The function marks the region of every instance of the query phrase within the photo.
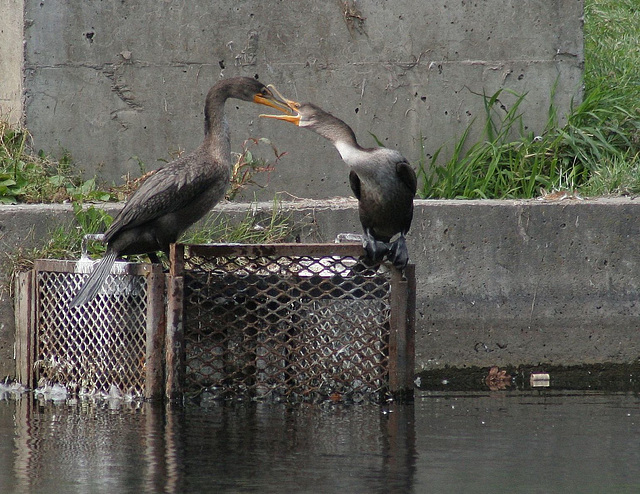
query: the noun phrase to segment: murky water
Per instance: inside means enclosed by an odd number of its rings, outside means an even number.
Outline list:
[[[192,405],[175,408],[117,401],[38,401],[30,393],[0,401],[0,493],[137,492],[257,492],[369,493],[554,492],[640,492],[640,396],[630,393],[561,392],[545,390],[474,393],[419,393],[413,405],[364,405],[288,406],[249,403]]]

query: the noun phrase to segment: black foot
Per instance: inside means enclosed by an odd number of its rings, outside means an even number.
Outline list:
[[[375,239],[369,232],[365,232],[363,239],[363,245],[368,259],[373,263],[378,263],[382,262],[389,251],[389,244]]]
[[[406,268],[409,260],[409,255],[408,250],[405,239],[402,234],[396,241],[392,242],[389,248],[387,257],[390,262],[398,269],[402,271]]]

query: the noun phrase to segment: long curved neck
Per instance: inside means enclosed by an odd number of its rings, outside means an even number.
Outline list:
[[[335,145],[338,141],[354,147],[359,147],[353,130],[343,121],[327,113],[325,113],[318,117],[318,122],[310,126],[314,131],[323,137],[331,141]]]
[[[213,86],[207,95],[204,112],[205,116],[204,123],[204,133],[205,135],[203,145],[214,157],[225,163],[230,163],[230,136],[228,124],[224,110],[225,103],[229,96],[228,92],[224,86]]]
[[[357,142],[354,132],[346,123],[330,114],[324,114],[319,124],[314,126],[313,130],[323,137],[331,141],[340,154],[343,160],[349,165],[354,164],[359,156],[365,151]]]

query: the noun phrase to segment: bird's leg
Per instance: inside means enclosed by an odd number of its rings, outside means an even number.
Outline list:
[[[367,228],[364,233],[363,240],[363,247],[365,250],[368,259],[374,263],[379,263],[383,260],[385,256],[389,251],[389,246],[387,243],[376,240]]]
[[[367,228],[366,228],[362,237],[363,247],[365,251],[365,255],[360,257],[357,264],[353,268],[354,272],[364,275],[374,275],[388,251],[389,247],[387,243],[376,240]]]
[[[388,259],[396,268],[400,270],[404,270],[408,264],[409,256],[408,249],[406,243],[405,237],[401,234],[395,241],[391,243],[388,253]]]
[[[147,254],[147,255],[149,259],[152,264],[160,264],[161,262],[158,256],[155,252],[151,252]]]

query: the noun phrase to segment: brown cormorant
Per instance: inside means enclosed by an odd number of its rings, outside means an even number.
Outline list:
[[[223,197],[229,185],[231,171],[230,140],[228,126],[223,107],[227,99],[234,98],[266,105],[290,113],[289,106],[264,85],[253,78],[239,77],[219,81],[208,91],[204,111],[204,141],[195,151],[170,163],[145,180],[140,188],[133,193],[104,235],[104,242],[107,246],[105,256],[94,268],[90,276],[71,302],[70,307],[76,307],[90,300],[96,295],[109,273],[117,257],[134,254],[148,254],[152,262],[157,262],[156,252],[162,251],[168,254],[170,244],[176,242],[181,233],[211,210]]]
[[[397,151],[383,147],[363,148],[357,142],[354,132],[346,123],[311,103],[299,103],[286,99],[294,115],[260,115],[263,117],[280,119],[311,130],[332,142],[344,161],[350,168],[349,179],[351,188],[359,203],[359,216],[364,232],[364,248],[370,261],[378,263],[386,256],[398,269],[405,269],[409,259],[405,236],[409,230],[413,215],[413,201],[417,188],[416,174],[405,158]]]

